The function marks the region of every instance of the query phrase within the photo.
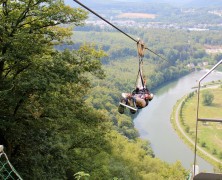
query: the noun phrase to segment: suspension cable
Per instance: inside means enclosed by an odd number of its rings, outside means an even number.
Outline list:
[[[128,34],[123,31],[117,27],[101,16],[94,11],[89,8],[77,0],[72,0],[74,1],[79,4],[79,5],[83,7],[98,17],[110,25],[116,29],[120,32],[122,33],[129,38],[135,42],[138,43],[138,40],[137,40]],[[167,61],[167,60],[158,54],[147,47],[144,46],[144,48],[151,52],[162,59]]]

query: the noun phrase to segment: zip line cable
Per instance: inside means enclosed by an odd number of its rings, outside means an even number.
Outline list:
[[[119,31],[128,37],[132,40],[136,42],[138,42],[138,41],[123,31],[114,25],[104,18],[89,8],[83,4],[76,0],[72,0],[74,1],[89,11],[104,21]]]
[[[86,9],[101,19],[116,29],[120,32],[122,33],[129,38],[135,42],[138,43],[139,41],[134,38],[117,27],[101,16],[86,6],[77,0],[72,0],[74,1],[84,8]],[[146,47],[144,48],[146,49],[154,54],[164,60],[167,60],[161,56],[150,49]]]

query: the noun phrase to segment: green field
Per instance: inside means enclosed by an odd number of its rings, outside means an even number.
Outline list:
[[[222,161],[222,123],[218,123],[216,122],[212,123],[209,122],[205,123],[199,122],[198,125],[198,145],[218,159]],[[221,87],[217,88],[213,88],[202,90],[201,89],[200,96],[199,118],[213,118],[222,119],[222,88]],[[197,94],[195,93],[194,95],[186,99],[182,106],[180,114],[180,121],[183,126],[184,131],[194,140],[195,138],[196,119],[197,99]],[[204,91],[209,91],[213,94],[214,98],[214,99],[211,105],[207,106],[203,105],[203,95]]]

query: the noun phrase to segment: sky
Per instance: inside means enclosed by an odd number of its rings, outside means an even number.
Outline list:
[[[117,2],[139,2],[137,3],[141,2],[154,3],[168,3],[173,5],[176,4],[186,4],[192,1],[195,1],[193,0],[106,0],[106,2],[110,2],[111,3],[116,1]],[[97,3],[104,2],[104,0],[103,0],[78,0],[82,3],[86,2],[89,3],[89,1],[91,1],[91,3]],[[72,0],[65,0],[65,4],[66,3],[70,5],[74,3],[76,3]]]
[[[208,7],[212,6],[217,7],[222,7],[222,0],[79,0],[80,2],[84,4],[97,6],[98,5],[101,3],[106,3],[122,2],[126,3],[127,2],[134,2],[141,3],[139,2],[156,3],[165,3],[169,4],[173,6],[186,7]],[[72,0],[64,0],[66,4],[67,4],[73,7],[76,7],[76,2],[75,2]]]

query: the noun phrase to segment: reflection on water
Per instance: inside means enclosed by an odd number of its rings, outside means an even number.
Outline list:
[[[139,131],[141,138],[149,140],[156,156],[157,157],[169,163],[173,163],[179,160],[186,169],[191,169],[194,160],[194,151],[189,148],[188,146],[183,143],[174,130],[170,122],[170,116],[172,112],[173,107],[176,103],[178,99],[182,98],[186,94],[195,90],[191,88],[198,85],[198,81],[207,71],[200,71],[198,72],[194,72],[186,76],[159,89],[155,94],[154,99],[150,102],[149,106],[140,111],[138,115],[134,119],[135,126]],[[201,171],[213,172],[213,168],[214,167],[198,156],[197,160],[197,164],[199,165]],[[222,79],[222,74],[214,72],[202,82]]]

